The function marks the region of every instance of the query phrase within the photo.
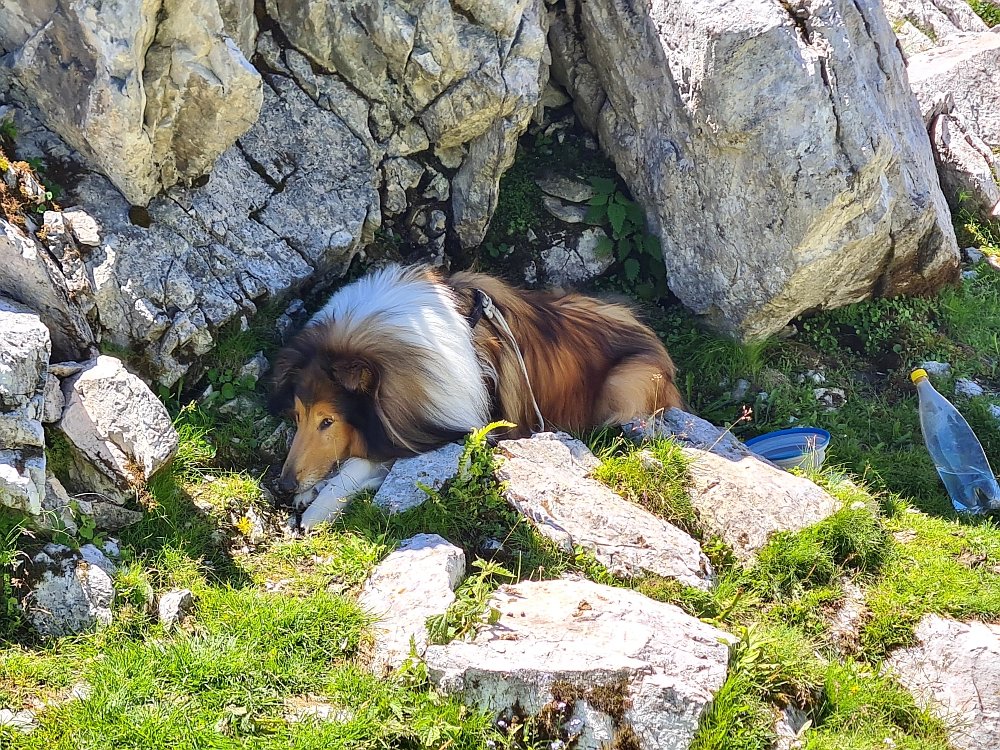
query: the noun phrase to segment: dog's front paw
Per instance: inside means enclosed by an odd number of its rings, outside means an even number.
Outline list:
[[[343,493],[335,484],[332,483],[316,494],[315,498],[302,513],[301,520],[301,525],[304,530],[308,531],[325,522],[332,522],[341,516],[348,503],[350,496]]]

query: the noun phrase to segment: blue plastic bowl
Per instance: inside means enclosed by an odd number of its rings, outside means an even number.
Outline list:
[[[794,428],[773,432],[750,439],[744,444],[755,453],[783,469],[799,468],[808,471],[816,471],[821,467],[825,459],[825,451],[831,439],[830,432],[817,428]]]

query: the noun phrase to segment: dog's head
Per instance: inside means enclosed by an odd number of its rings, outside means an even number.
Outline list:
[[[351,457],[370,458],[373,429],[378,431],[380,423],[375,402],[378,386],[378,370],[374,364],[350,353],[331,351],[325,347],[320,330],[306,329],[280,354],[275,365],[274,386],[269,405],[274,414],[294,417],[297,429],[291,448],[282,470],[280,485],[286,491],[305,491],[322,479],[340,462]]]

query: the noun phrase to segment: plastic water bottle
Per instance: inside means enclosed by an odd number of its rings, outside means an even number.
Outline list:
[[[980,514],[1000,508],[1000,487],[990,467],[982,447],[968,423],[955,407],[932,386],[924,369],[916,369],[910,376],[918,391],[921,428],[926,446],[955,508],[959,511]]]

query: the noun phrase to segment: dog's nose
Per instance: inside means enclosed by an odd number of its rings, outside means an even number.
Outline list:
[[[294,476],[282,474],[278,482],[278,486],[282,492],[290,494],[294,493],[294,492],[297,487],[298,483]]]

